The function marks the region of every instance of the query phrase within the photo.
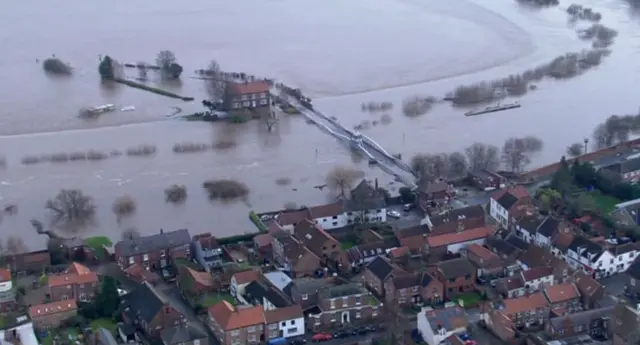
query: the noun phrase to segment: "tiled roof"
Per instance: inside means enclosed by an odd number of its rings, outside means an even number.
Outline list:
[[[507,291],[511,291],[519,289],[526,287],[525,286],[524,282],[521,277],[515,276],[517,277],[513,277],[503,278],[501,282],[503,283]]]
[[[75,300],[66,300],[64,301],[59,301],[43,304],[31,306],[29,309],[29,314],[32,319],[49,315],[65,312],[72,310],[77,309],[77,305]]]
[[[545,277],[553,275],[553,269],[550,267],[536,267],[522,272],[522,276],[525,282],[528,282]]]
[[[472,263],[466,258],[458,258],[450,260],[443,261],[438,263],[438,268],[445,278],[448,279],[459,277],[468,274],[473,274],[476,270]]]
[[[83,274],[75,274],[71,273],[56,275],[51,275],[47,277],[49,287],[55,287],[68,285],[75,284],[86,284],[97,283],[99,279],[95,272],[90,272]]]
[[[233,330],[261,324],[265,323],[265,318],[263,306],[253,306],[249,307],[243,306],[235,307],[226,301],[222,301],[208,308],[208,313],[218,324],[225,331]]]
[[[187,229],[174,230],[176,231],[163,232],[153,235],[139,237],[134,239],[119,241],[114,247],[117,255],[126,257],[146,253],[153,251],[190,244],[191,242],[191,237]]]
[[[260,278],[260,273],[252,269],[250,269],[243,271],[234,273],[231,278],[235,277],[236,283],[240,285],[250,283],[248,282],[259,280]]]
[[[323,253],[323,245],[324,247],[328,241],[333,242],[334,245],[339,246],[340,244],[335,238],[327,233],[321,226],[310,221],[304,221],[295,225],[294,230],[294,236],[309,250],[318,256],[321,257]]]
[[[4,282],[11,281],[12,278],[9,270],[5,268],[0,268],[0,282]]]
[[[288,307],[274,309],[265,311],[265,318],[267,324],[271,324],[284,321],[303,317],[303,312],[300,305],[296,304]]]
[[[404,289],[416,286],[420,286],[421,284],[420,279],[423,277],[409,273],[406,274],[402,274],[392,277],[392,281],[396,289]]]
[[[542,308],[548,305],[547,299],[545,297],[541,292],[538,292],[533,294],[523,297],[507,299],[504,300],[504,311],[506,315],[510,315],[525,312],[532,311],[536,309]]]
[[[401,247],[392,249],[389,254],[391,258],[399,258],[410,253],[410,249],[408,247],[404,246]]]
[[[368,270],[376,277],[383,282],[392,274],[393,268],[392,264],[385,259],[381,257],[377,257],[367,265],[366,268]]]
[[[232,83],[231,86],[234,93],[238,95],[254,94],[258,93],[269,92],[270,88],[269,84],[264,81],[251,81],[253,82]]]
[[[574,280],[579,291],[581,295],[592,296],[600,291],[604,292],[603,291],[604,287],[596,280],[592,277],[583,273],[578,273]]]
[[[485,212],[481,205],[471,206],[452,210],[444,214],[441,214],[430,217],[431,224],[435,227],[448,223],[471,218],[484,218]]]
[[[264,233],[266,234],[261,234],[254,237],[253,242],[255,243],[258,248],[262,248],[270,246],[273,240],[273,236],[268,233]]]
[[[430,247],[435,248],[449,245],[459,243],[485,238],[491,234],[492,230],[488,227],[482,227],[462,231],[461,232],[445,234],[434,236],[428,236],[427,242]]]
[[[199,272],[188,267],[185,267],[189,275],[193,280],[199,284],[209,287],[213,286],[214,284],[213,276],[210,273],[206,272]]]
[[[337,216],[343,213],[344,211],[342,207],[339,203],[330,203],[330,204],[315,206],[307,208],[312,219],[324,218],[328,217]]]
[[[290,225],[294,225],[305,220],[310,218],[308,209],[300,209],[302,210],[289,211],[285,211],[276,216],[276,222],[283,226]]]
[[[87,267],[83,265],[76,262],[74,262],[67,268],[67,273],[79,274],[79,275],[92,273],[91,272],[91,270]]]
[[[467,249],[469,253],[472,253],[484,260],[488,260],[499,259],[498,255],[494,253],[486,248],[478,244],[475,243],[470,245]]]
[[[544,289],[545,294],[550,303],[557,303],[573,299],[579,298],[580,295],[577,289],[573,283],[565,283],[563,284],[558,284],[553,286],[549,286]]]

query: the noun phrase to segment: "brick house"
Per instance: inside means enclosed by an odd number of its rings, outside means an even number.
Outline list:
[[[269,93],[270,87],[268,83],[264,81],[259,80],[257,81],[247,81],[239,83],[230,83],[226,103],[228,104],[228,110],[249,109],[269,106],[271,104],[270,91]]]
[[[437,269],[434,276],[443,284],[445,298],[451,300],[457,296],[465,293],[472,292],[477,290],[476,282],[477,274],[477,270],[469,260],[465,258],[459,258],[455,259],[444,261],[437,264]]]
[[[417,201],[418,206],[425,212],[430,209],[430,202],[442,202],[454,196],[455,196],[455,190],[452,185],[451,185],[445,181],[429,181],[423,178],[419,183]]]
[[[598,335],[600,336],[607,335],[611,316],[614,308],[612,305],[607,307],[588,310],[556,317],[552,317],[545,325],[545,330],[547,335],[554,339],[560,339],[584,334],[591,335]]]
[[[502,276],[504,273],[505,262],[499,256],[481,245],[473,243],[467,249],[467,257],[478,269],[478,275],[482,276],[495,277]]]
[[[544,288],[543,292],[548,301],[552,312],[556,315],[560,316],[582,310],[580,295],[576,286],[572,283],[564,283]]]
[[[410,252],[414,254],[418,254],[423,252],[427,247],[427,237],[429,233],[428,225],[425,224],[396,230],[395,234],[401,246],[409,248]]]
[[[264,328],[265,321],[264,311],[262,306],[241,306],[235,307],[226,301],[222,301],[208,308],[207,324],[210,329],[219,342],[224,345],[249,344],[256,344],[264,342],[265,337]]]
[[[492,194],[490,200],[490,208],[489,215],[495,220],[504,228],[510,229],[510,226],[513,225],[514,221],[524,214],[520,214],[521,206],[531,204],[532,199],[528,191],[523,186],[516,186],[502,189]]]
[[[385,296],[385,283],[395,275],[401,274],[405,274],[407,273],[397,266],[393,265],[388,259],[378,256],[366,266],[363,275],[363,279],[366,285],[374,291],[379,297]]]
[[[29,315],[36,330],[43,330],[53,328],[58,328],[62,322],[77,315],[78,308],[75,300],[68,300],[64,301],[58,301],[44,304],[36,305],[29,307]]]
[[[313,276],[316,270],[321,269],[321,261],[319,257],[308,249],[304,244],[285,231],[281,230],[272,233],[273,238],[272,247],[272,254],[274,259],[279,265],[292,272],[293,277]]]
[[[208,272],[200,272],[186,266],[180,266],[179,271],[179,278],[177,283],[183,291],[188,291],[192,295],[199,296],[213,291],[217,288],[212,275]]]
[[[573,271],[568,263],[561,259],[553,255],[550,251],[532,244],[527,247],[527,249],[522,252],[518,258],[518,261],[522,264],[524,264],[531,269],[539,267],[548,267],[552,269],[554,283],[561,283],[567,281],[573,273]]]
[[[329,277],[323,279],[319,279],[304,277],[306,278],[298,278],[293,280],[293,284],[290,290],[291,297],[294,303],[300,305],[305,312],[318,307],[319,301],[319,292],[326,288],[334,285],[334,278]]]
[[[393,303],[400,305],[406,305],[424,303],[431,305],[439,304],[443,302],[444,294],[443,284],[428,273],[424,272],[422,273],[413,274],[409,273],[399,274],[386,281],[384,286],[385,290],[385,301],[390,304]]]
[[[133,265],[139,264],[148,269],[155,270],[161,269],[170,263],[170,260],[180,258],[190,258],[190,253],[191,237],[187,229],[183,229],[167,232],[160,230],[159,234],[144,236],[138,238],[123,240],[114,245],[116,262],[122,271]]]
[[[597,301],[601,300],[604,295],[604,287],[596,280],[592,277],[579,271],[576,275],[574,279],[575,284],[579,291],[581,296],[583,305],[587,308],[591,308],[595,307]]]
[[[462,230],[477,228],[485,226],[485,211],[481,205],[476,205],[448,211],[432,216],[428,216],[426,220],[428,226],[430,230],[431,235],[437,235],[456,232]]]
[[[536,324],[543,324],[549,317],[549,307],[547,299],[541,292],[539,292],[526,296],[517,298],[507,299],[504,300],[504,309],[499,311],[503,313],[508,319],[512,321],[515,327],[524,326],[530,326]]]
[[[305,247],[319,258],[323,264],[330,265],[340,265],[347,269],[349,264],[346,254],[342,249],[339,241],[329,234],[319,225],[311,221],[305,220],[295,225],[293,233],[294,237]]]
[[[36,251],[25,253],[10,255],[5,255],[3,262],[4,262],[6,267],[12,272],[23,272],[40,274],[42,270],[51,266],[51,257],[48,250],[39,250],[41,251]]]
[[[541,266],[519,272],[527,290],[527,292],[535,292],[540,290],[548,286],[551,286],[555,284],[553,269],[550,267]]]
[[[473,244],[484,244],[486,238],[493,233],[493,229],[486,227],[479,227],[481,228],[466,229],[460,228],[458,232],[435,235],[429,235],[427,238],[427,246],[429,255],[435,258],[442,258],[449,253],[455,254],[459,253]]]
[[[307,323],[307,327],[316,330],[337,327],[346,327],[353,324],[368,322],[377,317],[381,306],[363,286],[353,283],[338,285],[326,287],[318,292],[318,302],[319,312],[308,315]]]
[[[622,345],[637,344],[640,338],[640,311],[632,306],[620,303],[614,307],[611,325],[611,329],[613,334],[613,338],[612,345]]]
[[[126,324],[131,325],[143,331],[145,336],[149,338],[156,338],[160,336],[160,330],[181,324],[184,317],[178,310],[171,305],[167,297],[149,283],[144,283],[131,292],[123,296],[120,307],[121,309],[123,320]]]
[[[84,302],[93,300],[99,290],[99,279],[97,274],[91,271],[86,267],[77,263],[73,263],[64,273],[55,275],[48,275],[47,282],[50,296],[53,301],[70,300],[78,300]]]

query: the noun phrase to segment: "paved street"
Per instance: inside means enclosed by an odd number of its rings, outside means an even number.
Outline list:
[[[425,217],[419,212],[415,209],[409,212],[405,212],[402,205],[392,205],[387,209],[396,211],[400,214],[401,218],[397,219],[387,216],[387,223],[395,229],[400,229],[407,228],[419,225],[421,220]]]
[[[614,296],[620,296],[624,295],[625,290],[625,286],[627,283],[627,276],[624,274],[618,274],[613,276],[597,280],[605,287],[605,293]]]

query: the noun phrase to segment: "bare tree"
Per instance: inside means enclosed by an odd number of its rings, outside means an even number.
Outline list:
[[[585,145],[582,143],[574,143],[567,147],[566,154],[571,157],[576,157],[581,155],[585,153]]]
[[[505,141],[502,152],[502,159],[508,169],[513,172],[519,172],[531,162],[531,155],[540,151],[543,145],[541,140],[537,138],[529,136],[530,137],[518,138],[512,137]]]
[[[21,254],[27,252],[28,249],[22,238],[14,236],[8,236],[4,245],[4,249],[3,251],[5,255],[16,255]]]
[[[326,178],[326,182],[329,188],[339,193],[339,197],[346,197],[346,193],[354,187],[354,183],[359,179],[363,177],[363,173],[358,170],[343,166],[337,166],[332,169],[328,174]]]
[[[182,66],[177,63],[177,59],[174,53],[168,50],[163,51],[159,52],[156,58],[156,63],[160,68],[161,73],[164,78],[174,79],[178,79],[183,70]]]
[[[410,166],[419,179],[433,180],[439,178],[447,176],[449,172],[449,155],[445,153],[440,153],[438,154],[418,154],[412,158]]]
[[[451,178],[458,178],[466,176],[468,171],[468,164],[465,155],[459,152],[455,152],[448,155],[449,164],[448,162],[449,171],[447,175]]]
[[[148,72],[146,63],[142,62],[138,62],[137,64],[138,72],[138,76],[139,80],[143,81],[147,80]]]
[[[274,126],[278,123],[279,119],[278,117],[273,109],[269,109],[269,111],[261,117],[263,122],[266,127],[268,132],[272,131]]]
[[[470,171],[486,170],[493,171],[497,170],[500,164],[500,156],[498,147],[482,143],[475,143],[465,149],[465,154],[467,158],[468,167]]]
[[[82,220],[87,220],[93,216],[96,208],[91,197],[87,196],[79,189],[62,189],[55,198],[47,201],[45,208],[53,211],[56,216],[56,220],[65,220],[69,221]]]
[[[206,90],[210,97],[214,100],[221,100],[224,98],[228,84],[220,67],[216,60],[211,60],[208,66],[206,73],[208,78],[206,80]]]
[[[132,240],[141,236],[140,232],[135,228],[128,228],[124,230],[123,231],[121,236],[122,240]]]
[[[134,213],[136,209],[136,202],[132,197],[128,196],[122,196],[115,200],[114,205],[113,203],[112,209],[113,213],[118,217],[128,215]]]

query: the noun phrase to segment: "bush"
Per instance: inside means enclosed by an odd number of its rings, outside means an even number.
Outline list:
[[[77,152],[69,154],[68,159],[71,161],[82,161],[87,159],[86,153],[84,152]]]
[[[26,156],[21,159],[22,164],[26,165],[30,165],[40,163],[41,159],[39,157],[35,156]]]
[[[216,142],[215,142],[212,147],[217,150],[229,149],[234,147],[237,145],[236,142],[229,140],[221,140]]]
[[[54,74],[63,75],[71,75],[73,71],[70,65],[63,62],[57,58],[48,58],[43,61],[43,69],[47,72]]]
[[[419,116],[427,113],[437,101],[434,97],[429,96],[427,97],[414,96],[408,98],[403,101],[403,112],[405,116],[412,117]]]
[[[187,186],[174,184],[166,189],[165,190],[165,196],[166,202],[177,203],[181,203],[185,201],[187,197],[187,191],[186,187]]]
[[[69,157],[68,154],[64,153],[56,153],[58,154],[53,154],[48,157],[48,160],[55,163],[65,163],[69,161]]]
[[[250,220],[254,223],[259,230],[260,231],[264,233],[268,232],[268,228],[267,227],[260,219],[256,213],[253,210],[249,212],[249,216]]]
[[[103,152],[90,150],[86,154],[86,159],[88,160],[92,160],[97,161],[106,159],[110,156],[109,155]]]
[[[203,152],[209,150],[210,146],[206,144],[200,143],[195,143],[186,142],[182,143],[178,143],[173,146],[173,152],[176,153],[192,153]]]
[[[248,195],[249,191],[248,187],[244,184],[240,182],[226,179],[220,180],[213,180],[204,182],[203,186],[207,191],[209,195],[210,199],[229,199],[240,198],[244,197]]]
[[[132,147],[127,149],[126,151],[126,155],[129,156],[149,156],[155,154],[157,149],[155,145],[139,145],[141,146]]]
[[[134,213],[136,209],[136,205],[135,201],[132,197],[128,196],[124,196],[117,198],[112,207],[112,211],[118,216],[122,216],[127,215]]]

